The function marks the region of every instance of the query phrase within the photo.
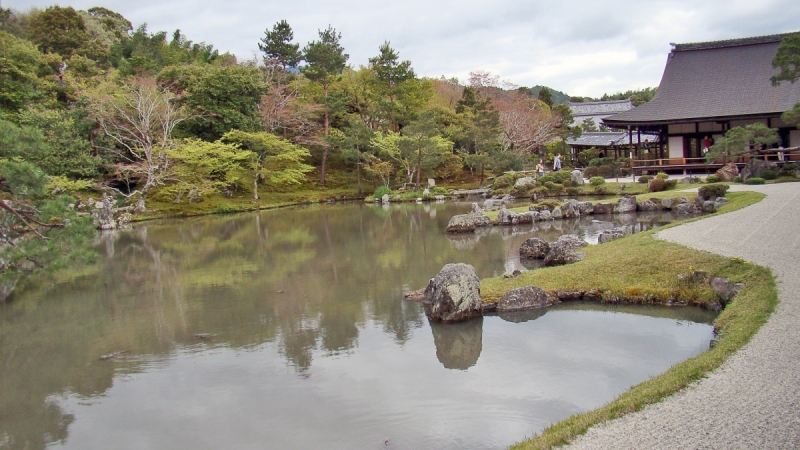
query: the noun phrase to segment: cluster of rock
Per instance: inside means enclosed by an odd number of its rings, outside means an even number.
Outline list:
[[[587,253],[581,252],[577,252],[577,250],[589,245],[576,235],[561,235],[554,243],[549,243],[544,239],[537,237],[527,239],[521,246],[519,250],[520,256],[529,259],[543,259],[544,266],[553,266],[569,264],[577,262],[585,258]]]
[[[736,163],[732,162],[727,164],[717,171],[716,174],[719,177],[720,181],[727,182],[733,181],[736,176],[740,176],[742,182],[746,181],[750,178],[760,178],[765,171],[777,171],[778,167],[775,162],[752,157],[739,172]]]
[[[90,197],[87,202],[74,205],[70,205],[79,211],[86,210],[93,216],[95,226],[99,229],[104,230],[120,229],[128,227],[132,216],[130,212],[131,207],[115,208],[113,198],[105,193],[104,193],[101,200],[95,201]]]
[[[493,226],[492,225],[491,219],[484,215],[481,207],[476,203],[472,203],[472,210],[469,214],[456,215],[451,218],[446,228],[446,232],[451,233],[457,233],[474,232],[476,228]]]

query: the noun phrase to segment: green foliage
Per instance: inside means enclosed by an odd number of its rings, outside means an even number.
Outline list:
[[[268,184],[275,188],[283,188],[293,185],[299,185],[307,179],[305,174],[313,170],[312,166],[304,163],[311,156],[307,149],[297,146],[270,133],[262,132],[252,133],[236,130],[227,133],[222,137],[221,142],[236,145],[242,149],[252,152],[248,165],[256,177],[264,177]]]
[[[770,128],[761,123],[754,123],[743,127],[734,127],[727,131],[723,137],[718,139],[711,147],[706,155],[706,161],[712,162],[720,158],[725,158],[731,156],[739,156],[747,154],[753,149],[757,149],[763,146],[766,147],[779,142],[778,133],[776,129]]]
[[[142,24],[129,38],[126,32],[119,44],[112,45],[110,60],[113,66],[119,68],[121,74],[125,76],[138,75],[156,75],[162,68],[172,65],[180,65],[193,64],[202,65],[226,59],[233,59],[229,54],[222,55],[210,45],[203,43],[194,43],[186,38],[179,30],[174,31],[171,42],[167,42],[167,33],[162,31],[154,33],[148,32],[146,24]]]
[[[10,160],[6,159],[0,159],[0,190],[6,191],[17,197],[25,198],[40,197],[44,195],[47,178],[46,174],[39,168],[30,162],[15,158]]]
[[[726,193],[730,186],[726,184],[712,184],[710,185],[701,186],[698,190],[698,194],[703,197],[707,199],[719,197],[724,197]]]
[[[605,183],[605,179],[603,177],[595,176],[591,177],[589,181],[592,186],[599,186]]]
[[[665,183],[664,190],[671,190],[676,188],[677,186],[678,180],[676,179],[667,179],[669,180],[665,180]]]
[[[637,90],[629,90],[623,93],[618,93],[611,95],[605,94],[601,97],[600,101],[631,99],[633,106],[639,106],[652,100],[657,90],[655,87],[646,88]]]
[[[506,151],[498,151],[492,153],[490,166],[494,172],[517,171],[525,169],[525,163],[529,160],[524,155],[519,153]]]
[[[790,176],[794,177],[800,167],[797,163],[785,163],[781,168],[780,175],[783,176]]]
[[[593,193],[597,195],[604,195],[608,193],[608,186],[602,185],[596,185],[593,190]]]
[[[758,185],[765,184],[765,180],[764,178],[756,177],[750,177],[752,178],[748,178],[745,182],[745,184],[752,185]]]
[[[595,132],[599,131],[597,125],[594,120],[590,117],[587,117],[589,118],[585,118],[581,123],[580,126],[584,133],[591,132]]]
[[[524,176],[523,174],[513,173],[508,173],[502,175],[495,178],[492,185],[494,189],[501,189],[513,186],[515,184],[516,180]]]
[[[656,177],[659,178],[666,180],[669,178],[669,175],[665,173],[661,172],[660,172],[658,173],[657,173]]]
[[[664,190],[665,186],[665,179],[658,177],[656,177],[649,181],[649,192],[660,192]]]
[[[538,99],[546,104],[550,107],[553,105],[553,101],[552,96],[550,91],[547,87],[543,87],[539,90],[538,95]]]
[[[615,161],[616,160],[612,157],[605,157],[601,158],[593,158],[588,162],[588,166],[591,167],[595,167],[603,165],[609,165],[614,163]]]
[[[731,180],[736,183],[741,183],[742,179],[741,176],[737,175]]]
[[[57,6],[52,6],[32,17],[29,27],[29,33],[33,41],[42,53],[57,53],[65,59],[69,58],[74,54],[86,56],[95,61],[105,61],[108,57],[108,49],[98,42],[91,39],[81,16],[71,7],[64,8]]]
[[[774,171],[770,170],[766,170],[762,172],[761,177],[765,180],[774,180],[778,178],[778,174]]]
[[[71,193],[75,193],[81,191],[85,191],[91,188],[94,184],[94,182],[90,180],[71,180],[64,176],[52,176],[46,186],[47,191],[59,191]]]
[[[599,151],[593,147],[582,151],[578,153],[577,158],[577,162],[579,166],[584,167],[588,167],[590,161],[596,159],[599,155]]]
[[[262,75],[256,67],[235,65],[229,66],[201,65],[172,66],[165,69],[158,75],[157,80],[160,84],[168,86],[180,96],[180,104],[188,109],[193,116],[181,123],[178,127],[184,137],[191,136],[210,141],[216,140],[230,130],[257,131],[261,130],[259,111],[261,96],[267,91]]]
[[[340,45],[341,33],[337,32],[333,27],[329,26],[326,30],[319,30],[319,40],[310,42],[303,48],[303,58],[308,64],[301,68],[301,72],[310,80],[323,86],[326,90],[335,77],[342,73],[342,72],[350,55],[344,53],[344,48]]]
[[[265,31],[265,35],[260,41],[258,45],[259,49],[265,54],[264,59],[268,61],[274,61],[281,65],[284,71],[290,67],[296,67],[302,58],[302,55],[299,49],[299,44],[292,42],[294,36],[292,29],[286,20],[281,20],[274,25],[272,30]]]
[[[384,186],[378,186],[375,191],[373,195],[373,197],[377,199],[381,199],[385,194],[391,195],[391,191],[388,187]]]
[[[779,73],[771,78],[772,84],[777,84],[782,81],[787,81],[794,82],[800,75],[800,35],[794,34],[783,38],[775,56],[772,62],[773,67],[779,69]]]
[[[720,179],[717,175],[713,175],[712,173],[712,175],[708,175],[705,180],[706,183],[717,183],[721,180]]]
[[[638,182],[641,183],[647,183],[653,179],[653,177],[649,175],[643,175],[638,178]]]
[[[586,167],[583,171],[583,176],[591,179],[592,178],[598,176],[599,171],[597,167]]]
[[[179,187],[186,190],[196,189],[199,193],[204,194],[234,188],[247,172],[248,163],[255,157],[253,152],[241,149],[238,145],[224,143],[220,141],[212,143],[206,142],[196,139],[187,139],[175,148],[167,151],[168,155],[175,161],[172,171],[172,177],[179,181]]]
[[[25,106],[43,97],[46,91],[44,84],[39,78],[47,69],[43,56],[34,45],[29,42],[0,30],[0,118],[15,113]]]

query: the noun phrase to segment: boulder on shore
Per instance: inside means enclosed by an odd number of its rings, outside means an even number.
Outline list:
[[[745,182],[747,179],[755,177],[761,177],[764,172],[769,170],[773,171],[777,171],[777,164],[772,161],[767,161],[757,158],[751,158],[742,169],[740,173],[742,182]]]
[[[570,173],[570,177],[571,181],[574,186],[583,186],[585,183],[582,172],[580,170],[576,169]]]
[[[541,288],[534,286],[527,286],[513,289],[505,294],[498,300],[496,309],[498,312],[527,310],[543,308],[554,304],[554,299],[549,296]]]
[[[456,215],[451,218],[446,228],[446,232],[451,233],[457,233],[474,232],[476,227],[474,216],[471,214],[459,214],[461,215]]]
[[[455,263],[445,265],[437,275],[429,281],[424,293],[424,301],[426,314],[431,321],[442,322],[460,322],[482,315],[482,302],[480,294],[480,281],[473,266],[461,263]]]
[[[529,238],[521,245],[519,250],[520,256],[529,259],[544,259],[550,250],[550,244],[544,239],[537,237]]]
[[[735,163],[732,162],[727,164],[718,170],[717,169],[716,175],[719,177],[720,181],[727,182],[731,182],[739,173],[738,169]]]
[[[613,213],[631,213],[636,211],[637,205],[636,198],[632,196],[626,195],[618,200],[617,204],[613,208]]]
[[[576,252],[576,250],[589,245],[576,235],[563,235],[550,245],[550,249],[544,260],[544,266],[550,266],[563,265],[577,262],[587,257],[586,253],[580,252]]]

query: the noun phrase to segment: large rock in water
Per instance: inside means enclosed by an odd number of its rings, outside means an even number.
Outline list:
[[[596,215],[607,214],[612,214],[614,211],[615,205],[611,203],[598,203],[593,205],[593,209],[592,213]]]
[[[617,204],[614,206],[613,211],[615,213],[631,213],[636,211],[637,203],[635,197],[626,195],[618,200]]]
[[[554,303],[553,299],[546,294],[543,290],[535,286],[525,286],[527,287],[515,288],[508,292],[499,299],[497,303],[497,312],[510,311],[517,311],[542,308],[552,305]]]
[[[544,239],[537,237],[529,238],[521,245],[519,250],[520,256],[529,259],[544,259],[550,250],[550,244]]]
[[[735,163],[732,162],[727,164],[718,170],[717,169],[716,175],[719,177],[720,181],[727,182],[731,182],[739,173],[738,169]]]
[[[761,177],[764,171],[770,170],[775,171],[777,170],[777,165],[775,162],[754,158],[749,161],[741,171],[740,175],[743,182],[750,178],[757,177]]]
[[[586,242],[576,235],[563,235],[550,245],[550,250],[544,260],[544,266],[553,266],[569,264],[577,262],[585,258],[587,253],[575,251],[588,245]]]
[[[482,315],[482,301],[480,295],[480,281],[473,266],[461,263],[446,264],[436,276],[429,283],[424,292],[424,299],[426,314],[431,320],[439,322],[460,322]]]
[[[456,215],[451,218],[446,228],[446,232],[451,233],[457,233],[474,232],[476,227],[474,216],[471,214],[462,214],[460,215]]]

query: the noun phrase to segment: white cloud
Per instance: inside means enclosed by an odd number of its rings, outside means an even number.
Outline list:
[[[364,65],[384,41],[389,40],[402,58],[411,60],[416,72],[423,76],[457,76],[464,81],[471,70],[488,70],[516,84],[525,86],[546,85],[573,95],[594,96],[659,84],[670,42],[686,43],[797,31],[800,20],[800,3],[793,0],[770,0],[755,2],[751,0],[714,1],[667,0],[648,2],[622,0],[602,2],[583,0],[566,2],[505,0],[490,3],[477,0],[454,2],[413,0],[383,4],[361,0],[330,2],[299,0],[291,2],[234,0],[229,2],[144,0],[137,2],[108,0],[102,5],[122,14],[137,26],[146,21],[151,31],[180,29],[190,40],[212,44],[221,51],[229,51],[246,60],[258,53],[257,44],[265,30],[281,19],[286,19],[294,29],[296,42],[303,44],[317,38],[317,30],[331,25],[342,33],[342,42],[353,66]],[[48,0],[19,0],[7,6],[18,10],[51,5]],[[74,0],[68,4],[80,10],[98,5],[96,0]]]

